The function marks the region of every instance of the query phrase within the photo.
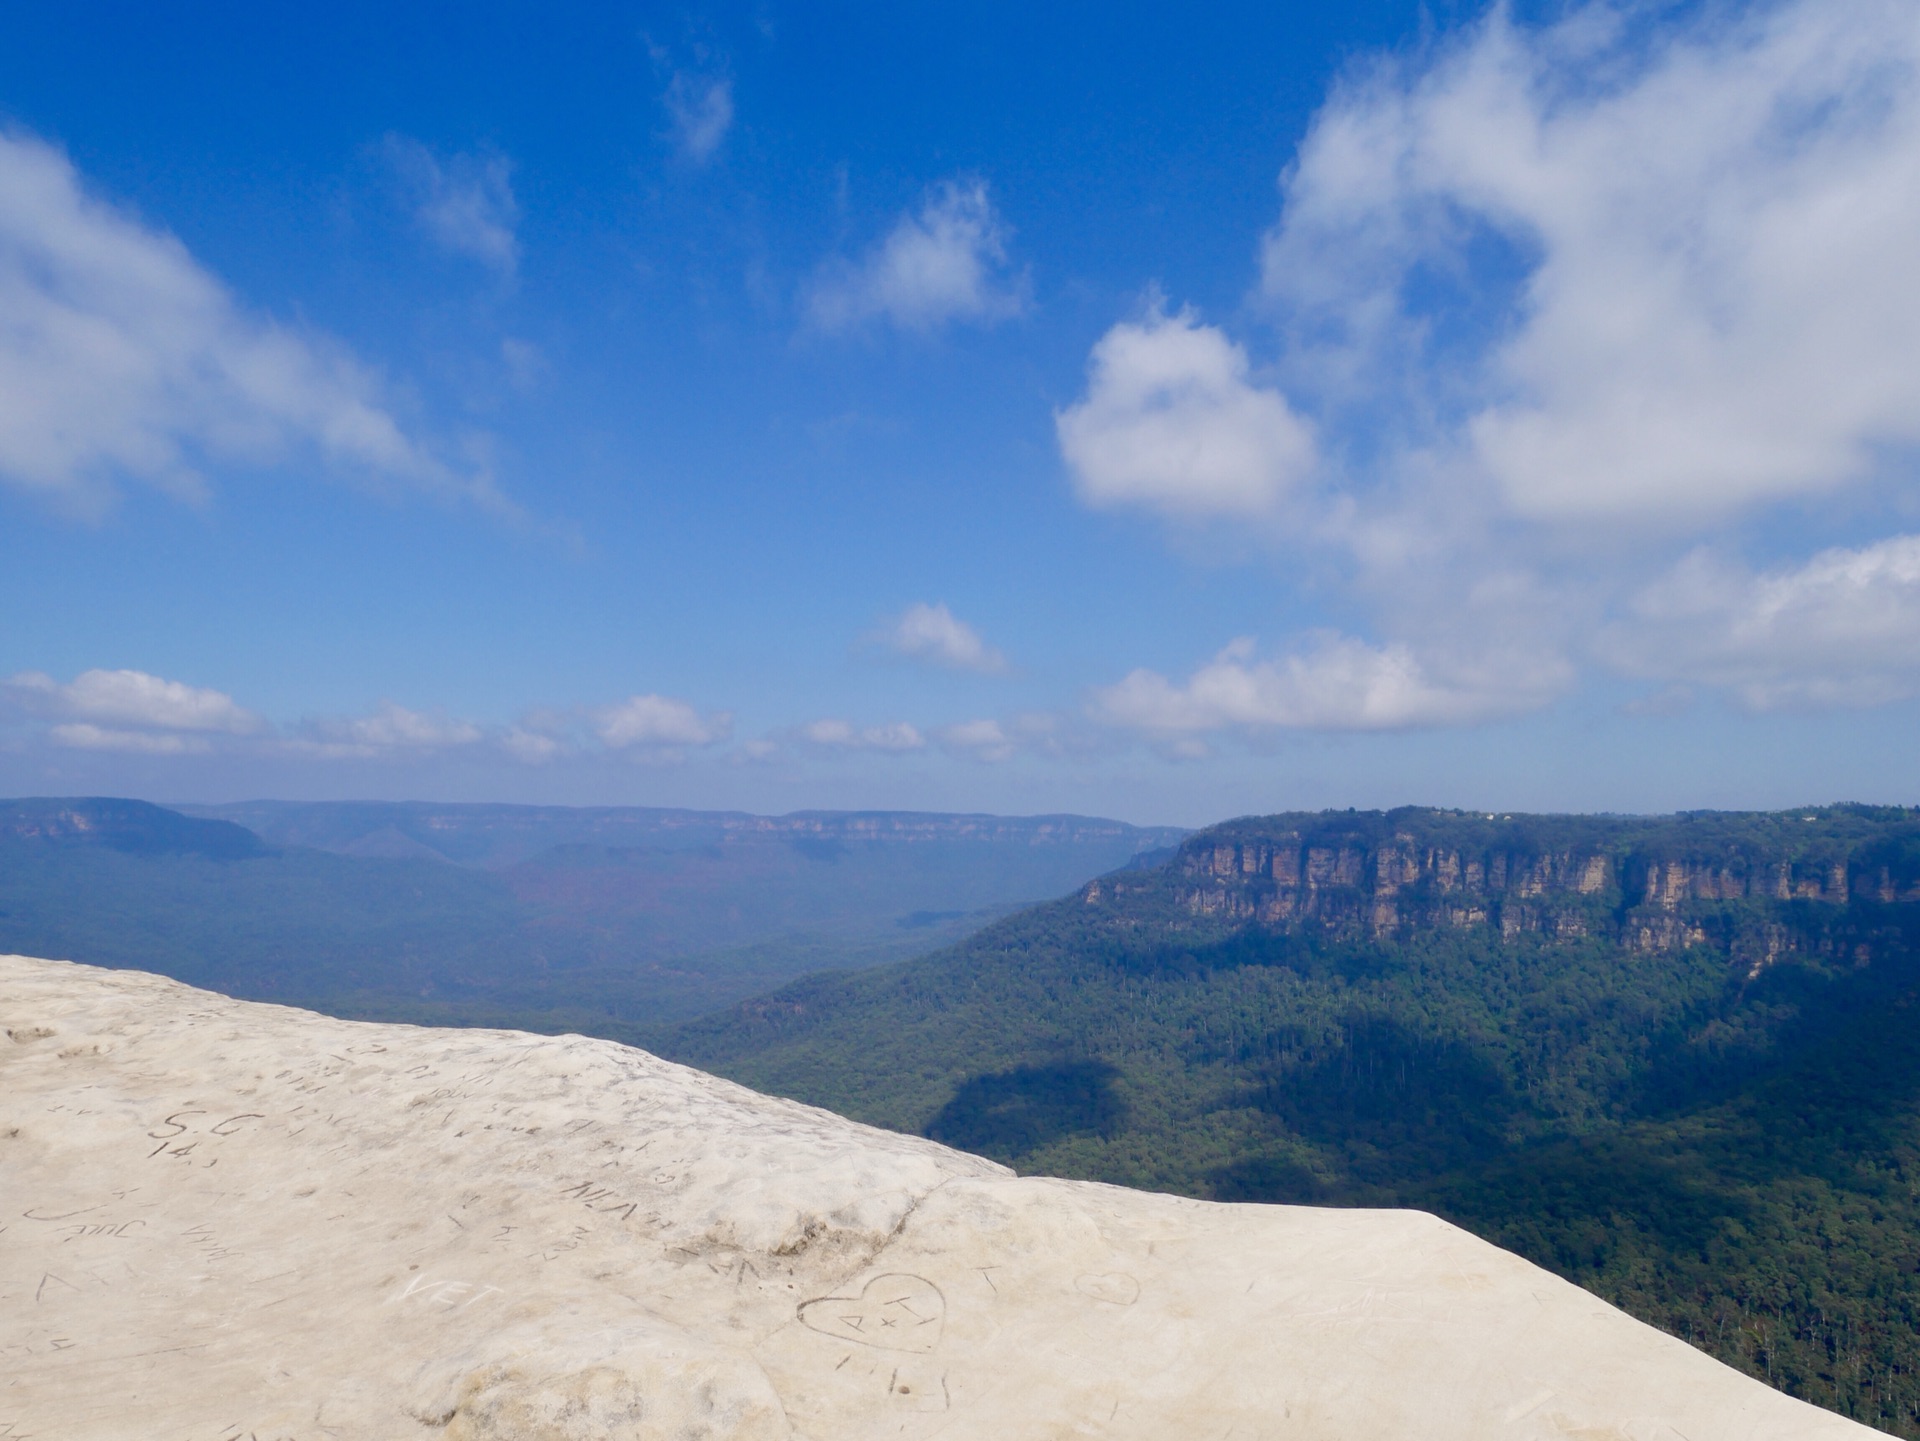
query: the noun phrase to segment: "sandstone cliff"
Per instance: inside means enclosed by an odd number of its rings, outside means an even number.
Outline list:
[[[1176,902],[1193,915],[1345,937],[1392,937],[1420,927],[1493,927],[1507,937],[1534,932],[1566,939],[1593,936],[1644,952],[1712,942],[1760,963],[1805,944],[1804,909],[1920,902],[1920,846],[1915,845],[1916,819],[1891,808],[1836,807],[1760,817],[1715,815],[1644,820],[1597,817],[1501,817],[1412,809],[1387,813],[1302,815],[1229,822],[1188,839],[1170,864]],[[1090,884],[1081,893],[1090,904],[1103,904],[1153,883],[1118,874]],[[1748,903],[1734,926],[1726,903]]]

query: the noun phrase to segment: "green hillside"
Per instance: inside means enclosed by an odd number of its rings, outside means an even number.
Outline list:
[[[1087,1177],[1214,1198],[1424,1207],[1448,1216],[1784,1389],[1900,1435],[1920,1436],[1920,811],[1840,807],[1766,815],[1707,814],[1659,819],[1479,816],[1426,811],[1286,816],[1236,822],[1191,837],[1165,867],[1110,876],[924,959],[862,973],[819,976],[651,1039],[665,1053],[756,1086],[998,1157],[1025,1171]]]

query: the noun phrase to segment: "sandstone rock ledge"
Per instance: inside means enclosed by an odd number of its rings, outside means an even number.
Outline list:
[[[0,1432],[5,1441],[480,1441],[939,1438],[1297,1438],[1301,1441],[1582,1437],[1590,1441],[1762,1441],[1878,1434],[1770,1391],[1521,1260],[1423,1213],[1207,1204],[1077,1182],[1017,1178],[992,1163],[750,1091],[607,1041],[354,1023],[216,996],[148,975],[8,956],[0,961]]]

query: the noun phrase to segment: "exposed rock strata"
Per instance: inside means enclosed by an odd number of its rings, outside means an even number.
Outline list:
[[[1837,909],[1860,903],[1891,904],[1920,901],[1920,859],[1909,844],[1839,846],[1816,829],[1805,844],[1741,845],[1686,852],[1684,819],[1637,822],[1581,817],[1571,828],[1590,832],[1578,846],[1531,843],[1520,826],[1417,810],[1359,817],[1346,827],[1335,814],[1228,823],[1186,841],[1173,863],[1175,901],[1194,916],[1350,937],[1403,935],[1418,927],[1491,927],[1506,937],[1537,933],[1564,939],[1595,936],[1641,951],[1683,948],[1714,938],[1701,921],[1703,908],[1735,902]],[[1093,904],[1146,883],[1117,874],[1085,887],[1083,897]],[[1773,926],[1751,960],[1762,964],[1797,944],[1791,931]]]
[[[572,1441],[594,1438],[1168,1438],[1615,1438],[1619,1441],[1773,1441],[1877,1434],[1779,1395],[1508,1254],[1422,1213],[1215,1205],[1069,1182],[1016,1178],[992,1163],[770,1098],[605,1041],[349,1023],[211,995],[144,974],[0,957],[0,1435],[12,1441],[317,1441],[322,1438]]]

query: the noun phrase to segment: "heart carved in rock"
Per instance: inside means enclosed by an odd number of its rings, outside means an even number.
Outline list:
[[[940,1290],[925,1278],[905,1273],[887,1273],[869,1280],[858,1296],[833,1296],[809,1300],[798,1307],[798,1317],[808,1328],[840,1340],[883,1349],[919,1353],[933,1352],[941,1340],[947,1306]]]

